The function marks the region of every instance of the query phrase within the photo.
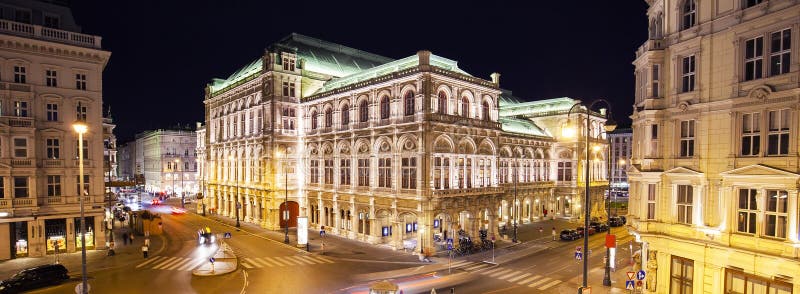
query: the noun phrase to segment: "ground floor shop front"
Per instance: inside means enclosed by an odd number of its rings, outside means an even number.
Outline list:
[[[37,257],[79,251],[84,244],[81,240],[80,215],[68,215],[25,217],[13,218],[0,220],[0,260],[5,260],[23,257]],[[102,212],[85,214],[85,240],[86,248],[90,250],[94,249],[105,248],[106,233]]]

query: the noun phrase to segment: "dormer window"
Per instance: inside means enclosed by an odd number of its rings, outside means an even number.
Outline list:
[[[283,70],[292,71],[296,70],[295,69],[295,61],[293,58],[287,57],[283,57]]]

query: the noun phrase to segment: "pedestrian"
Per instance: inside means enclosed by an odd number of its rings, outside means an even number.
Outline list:
[[[115,243],[114,241],[110,241],[109,244],[108,252],[108,256],[114,256],[115,254]]]
[[[148,258],[148,254],[149,248],[147,245],[143,245],[142,248],[143,257],[146,258]]]
[[[127,233],[123,233],[122,237],[124,245],[127,245],[128,241],[128,237],[129,238]]]
[[[552,229],[552,235],[553,241],[556,241],[556,229],[554,226]]]
[[[150,245],[150,239],[148,238],[147,237],[144,241],[145,246],[149,247]]]
[[[129,235],[129,240],[131,244],[133,244],[134,238],[134,234],[132,231]]]

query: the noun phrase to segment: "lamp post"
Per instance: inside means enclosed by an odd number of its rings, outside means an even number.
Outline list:
[[[606,117],[607,121],[604,127],[606,134],[606,138],[608,142],[607,149],[607,155],[606,159],[607,167],[607,180],[609,184],[608,188],[607,207],[608,211],[607,216],[607,222],[608,226],[607,235],[607,241],[611,231],[611,225],[610,221],[611,213],[611,184],[610,186],[612,176],[611,171],[611,138],[609,135],[616,127],[612,120],[610,115],[610,111],[608,111]],[[611,286],[610,273],[610,265],[612,261],[610,254],[610,247],[606,243],[606,262],[604,271],[603,286]]]
[[[514,188],[514,201],[512,205],[512,211],[513,231],[513,235],[512,242],[515,243],[518,241],[517,236],[518,229],[517,224],[517,212],[518,214],[517,205],[517,183],[519,179],[519,161],[516,161],[515,167]],[[524,159],[524,154],[520,157]]]
[[[234,179],[236,191],[235,200],[235,207],[236,223],[235,225],[237,228],[240,227],[239,210],[239,197],[238,176],[238,170],[235,163],[235,159],[232,155],[228,157],[231,160],[233,168],[235,173],[233,174],[235,175]]]
[[[181,179],[181,207],[183,208],[185,207],[184,200],[184,192],[183,194],[184,189],[182,171],[181,173],[180,164],[181,160],[179,159],[175,159],[177,174],[180,175]],[[174,186],[174,182],[173,185],[173,192],[175,192]],[[174,176],[173,178],[173,183],[174,181]]]
[[[590,197],[590,171],[589,167],[590,153],[590,110],[599,102],[605,103],[610,108],[611,104],[607,101],[603,99],[596,99],[586,107],[582,102],[575,103],[567,112],[568,125],[562,129],[562,135],[568,137],[577,136],[577,132],[575,126],[570,126],[569,117],[573,110],[577,106],[584,106],[586,112],[585,141],[586,152],[585,154],[586,158],[585,171],[585,190],[584,213],[584,220],[583,269],[583,275],[582,286],[579,290],[579,294],[583,289],[587,288],[588,282],[588,232],[591,206]],[[616,123],[611,119],[610,110],[606,114],[607,121],[605,125],[606,129],[610,126],[616,127]],[[608,263],[606,266],[606,275],[608,275]],[[605,285],[605,277],[604,282]],[[610,286],[610,278],[609,283]]]
[[[290,240],[289,239],[289,219],[288,196],[288,172],[286,166],[282,166],[284,171],[285,186],[285,194],[284,211],[282,217],[284,219],[285,227],[285,234],[284,243],[289,244]],[[287,164],[288,156],[288,150],[283,152],[277,151],[276,157],[279,157],[283,153],[284,160],[283,165]]]
[[[74,130],[78,133],[78,146],[79,168],[79,188],[78,193],[80,209],[80,219],[81,239],[82,247],[81,245],[82,267],[82,279],[81,292],[84,294],[88,294],[88,291],[86,261],[86,245],[85,234],[86,232],[84,210],[84,163],[83,140],[83,134],[87,132],[88,127],[79,115],[79,119],[73,125]],[[78,105],[79,109],[81,107],[79,103]]]

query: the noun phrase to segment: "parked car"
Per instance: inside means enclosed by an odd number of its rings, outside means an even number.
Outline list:
[[[594,229],[597,232],[604,232],[609,230],[609,226],[603,223],[597,222],[591,222],[590,225],[590,227]]]
[[[570,241],[575,240],[580,238],[580,236],[577,231],[573,230],[562,230],[560,234],[560,236],[561,240]]]
[[[47,286],[59,284],[69,278],[67,269],[62,264],[48,264],[22,270],[8,279],[0,282],[0,293],[20,293]]]
[[[623,226],[624,224],[623,220],[619,217],[612,217],[610,218],[609,219],[609,223],[611,227],[616,227]]]
[[[582,237],[584,234],[584,227],[577,227],[576,230]],[[595,229],[591,227],[589,227],[588,230],[588,235],[591,235],[596,233]]]

